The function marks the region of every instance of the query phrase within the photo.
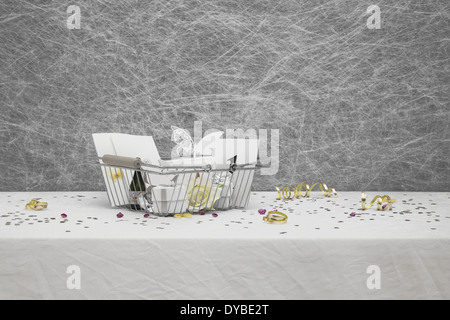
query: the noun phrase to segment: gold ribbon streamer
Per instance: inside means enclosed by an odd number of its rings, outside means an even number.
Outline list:
[[[291,186],[276,186],[277,194],[277,200],[281,200],[281,194],[284,199],[290,199],[303,197],[310,198],[311,192],[318,184],[322,193],[326,197],[330,197],[333,195],[338,198],[338,195],[334,188],[330,188],[324,183],[315,183],[310,187],[306,182],[302,182],[295,187]],[[293,197],[291,190],[295,191]],[[303,193],[303,188],[305,188],[305,193]]]
[[[31,200],[30,202],[26,204],[26,209],[29,210],[39,211],[43,210],[43,209],[48,207],[48,203],[46,202],[41,202],[37,200]]]
[[[299,183],[295,189],[295,194],[296,198],[303,197],[310,197],[310,186],[306,183]],[[305,187],[305,194],[302,193],[303,187]]]
[[[314,186],[313,184],[309,190],[308,195],[309,198],[310,192],[311,191],[312,191],[316,185],[319,185],[322,193],[325,197],[331,197],[332,193],[337,197],[337,193],[335,189],[333,188],[328,188],[328,186],[324,183],[315,183]]]
[[[289,199],[289,200],[294,198],[294,196],[291,191],[291,189],[295,189],[294,188],[290,186],[287,186],[283,188],[282,194],[285,199]]]
[[[380,196],[381,195],[376,195],[369,204],[370,205],[366,205],[367,196],[366,196],[365,192],[362,192],[361,195],[362,210],[367,210],[370,208],[377,202],[377,210],[379,211],[392,210],[393,208],[392,204],[396,202],[396,199],[392,199],[390,196],[386,195]],[[386,203],[385,207],[382,203]]]
[[[281,191],[282,187],[275,186],[277,187],[275,187],[277,191],[277,196],[276,200],[281,200]]]
[[[268,224],[284,224],[287,222],[288,218],[289,217],[285,214],[281,212],[277,211],[269,211],[267,215],[263,217],[263,221]]]

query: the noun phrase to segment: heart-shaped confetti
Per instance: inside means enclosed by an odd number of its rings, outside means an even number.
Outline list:
[[[63,213],[62,215],[61,213],[61,217],[65,219],[66,217],[67,219],[67,214]]]
[[[355,217],[356,216],[355,212],[354,212],[350,213],[351,218],[352,217]]]
[[[213,213],[212,215],[214,218],[218,217],[218,214],[217,213]]]
[[[205,215],[205,212],[204,211],[200,211],[199,214],[200,215]]]
[[[117,218],[122,218],[124,216],[123,213],[119,212],[117,215]]]
[[[259,214],[264,215],[266,212],[266,210],[264,209],[260,209],[258,210]]]
[[[146,215],[145,213],[143,217],[145,218],[149,218],[150,215],[147,213]]]

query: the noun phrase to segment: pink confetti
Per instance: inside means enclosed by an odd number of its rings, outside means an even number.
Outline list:
[[[64,213],[62,214],[61,215],[62,218],[67,218],[67,214]]]
[[[200,215],[205,215],[205,212],[204,211],[200,211],[199,214]]]
[[[382,206],[383,211],[387,206],[387,204],[386,204]]]
[[[351,218],[352,217],[356,216],[355,212],[351,212],[353,213],[350,213]]]
[[[266,210],[264,209],[260,209],[258,210],[259,214],[264,215],[266,212]]]
[[[144,218],[149,218],[150,215],[147,213],[148,214],[144,214]]]
[[[218,218],[218,214],[217,213],[213,213],[212,216],[216,218],[217,216]]]
[[[122,218],[124,216],[120,211],[117,215],[118,218]]]

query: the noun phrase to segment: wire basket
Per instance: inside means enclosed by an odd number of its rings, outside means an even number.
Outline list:
[[[130,210],[151,213],[160,216],[171,216],[178,213],[196,213],[214,210],[225,210],[237,208],[246,208],[249,202],[251,193],[251,187],[255,171],[264,166],[258,163],[236,164],[236,157],[227,165],[196,165],[158,166],[142,162],[139,158],[127,158],[115,156],[103,156],[100,162],[110,204],[114,207],[122,207]]]

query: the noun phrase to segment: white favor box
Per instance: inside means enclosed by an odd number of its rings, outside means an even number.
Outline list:
[[[158,186],[152,187],[149,191],[151,193],[153,205],[152,205],[154,213],[158,214],[162,213],[166,214],[170,214],[183,213],[183,210],[185,210],[186,204],[185,198],[187,193],[187,190],[185,186]]]
[[[194,166],[203,166],[210,165],[212,169],[216,169],[215,162],[215,158],[210,156],[206,157],[182,158],[177,158],[169,160],[159,160],[160,167],[161,166],[167,168],[175,167]]]
[[[220,199],[218,199],[214,205],[214,209],[220,210],[225,209],[230,209],[232,190],[232,184],[228,183],[225,183],[221,189]]]

